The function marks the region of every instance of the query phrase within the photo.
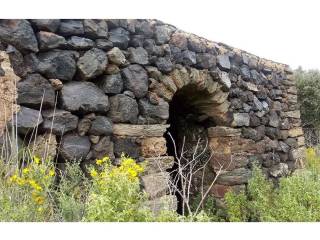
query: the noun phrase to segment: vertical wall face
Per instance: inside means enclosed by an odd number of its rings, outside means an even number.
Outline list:
[[[170,113],[182,114],[187,124],[191,123],[200,127],[186,133],[194,141],[197,130],[208,139],[212,155],[208,171],[212,176],[221,169],[221,173],[212,192],[216,197],[222,197],[228,188],[242,189],[250,176],[250,167],[254,161],[258,161],[271,179],[284,176],[296,167],[302,156],[304,141],[297,102],[296,90],[290,69],[285,65],[272,62],[222,44],[208,41],[155,20],[0,20],[0,36],[1,46],[9,55],[14,72],[21,78],[17,85],[18,96],[17,101],[21,106],[17,124],[20,136],[30,138],[30,133],[35,126],[39,128],[40,139],[46,139],[46,134],[52,130],[54,139],[60,144],[59,150],[49,152],[52,157],[56,156],[59,162],[82,159],[84,165],[107,154],[116,162],[123,151],[138,160],[147,161],[149,166],[146,174],[142,179],[144,187],[155,202],[167,193],[168,174],[164,171],[172,167],[175,158],[168,156],[166,134],[168,123],[175,126],[181,137],[180,126],[169,113],[169,108],[174,108]],[[185,111],[174,111],[181,107]],[[181,100],[174,102],[176,98]]]

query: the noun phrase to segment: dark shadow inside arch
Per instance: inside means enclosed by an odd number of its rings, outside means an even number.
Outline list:
[[[169,156],[181,155],[181,151],[184,144],[184,158],[179,161],[183,164],[186,164],[191,161],[198,141],[199,141],[197,153],[205,149],[207,142],[207,128],[210,127],[215,126],[215,122],[204,114],[200,113],[197,107],[211,96],[205,91],[197,91],[196,87],[192,85],[187,85],[179,90],[174,96],[169,106],[169,118],[168,123],[171,125],[166,134],[167,150]],[[169,170],[171,173],[171,180],[179,191],[182,191],[181,181],[177,175],[178,164],[178,160],[175,156],[175,162],[173,168]],[[199,195],[201,181],[196,175],[193,180],[192,189],[191,191],[194,198],[198,193]],[[178,213],[182,215],[183,201],[181,196],[176,190],[175,194],[178,201]],[[209,146],[200,159],[198,164],[203,164],[206,160],[210,158]],[[172,139],[174,138],[175,148]],[[171,134],[172,138],[170,137],[169,133]]]

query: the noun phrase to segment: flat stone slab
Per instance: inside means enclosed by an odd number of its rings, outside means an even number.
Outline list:
[[[145,166],[145,169],[144,174],[149,174],[156,173],[164,171],[173,167],[174,161],[174,157],[172,156],[164,156],[160,157],[157,157],[145,158],[144,162]]]
[[[166,130],[171,125],[162,125],[158,124],[150,125],[141,125],[121,124],[114,124],[113,127],[113,134],[116,135],[122,136],[141,137],[162,137],[166,131]]]
[[[211,137],[225,137],[240,136],[241,134],[241,129],[231,128],[222,126],[218,126],[216,127],[212,127],[208,128],[208,136]]]
[[[161,173],[157,173],[146,175],[141,177],[141,182],[144,189],[147,194],[149,199],[154,199],[162,196],[166,194],[169,189],[169,182],[168,184],[169,179],[169,175],[168,173],[160,172]]]

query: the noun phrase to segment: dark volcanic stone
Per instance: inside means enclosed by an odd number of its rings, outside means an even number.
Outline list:
[[[273,139],[271,140],[277,139],[281,137],[280,132],[281,131],[277,128],[270,127],[266,127],[265,130],[266,135],[271,139]]]
[[[152,38],[150,37],[152,37],[154,32],[151,27],[151,25],[148,21],[142,20],[138,21],[135,27],[136,33],[143,35],[146,37]]]
[[[20,111],[17,114],[17,122],[13,124],[16,125],[17,128],[19,133],[25,134],[32,131],[32,130],[40,125],[43,121],[42,115],[41,115],[40,111],[24,107],[20,107]]]
[[[99,85],[100,87],[105,93],[110,94],[118,94],[122,92],[123,88],[123,81],[120,73],[117,74],[109,75],[102,76],[100,80],[99,81]]]
[[[91,149],[93,159],[100,159],[104,157],[109,156],[111,160],[115,158],[114,153],[114,145],[109,136],[104,136],[106,137],[102,137],[98,143],[93,145],[92,146],[92,151]]]
[[[69,48],[77,50],[86,50],[91,48],[95,46],[94,42],[90,39],[76,36],[72,36],[68,41],[67,43]]]
[[[185,65],[192,65],[196,64],[197,60],[196,59],[196,54],[194,52],[187,50],[183,51],[181,53],[179,62]]]
[[[91,19],[84,19],[83,22],[85,35],[92,38],[107,38],[108,36],[108,26],[106,21],[105,20]]]
[[[201,68],[208,69],[212,68],[216,66],[216,57],[214,55],[207,53],[199,53],[196,58],[197,60],[197,66]]]
[[[143,48],[141,47],[137,47],[139,48],[130,48],[128,49],[129,55],[129,61],[132,63],[136,63],[141,65],[145,65],[149,63],[148,55],[147,51]]]
[[[60,98],[63,108],[69,111],[74,112],[81,112],[85,113],[92,112],[97,112],[106,113],[109,109],[108,95],[107,97],[102,90],[97,87],[94,83],[90,82],[69,82],[71,83],[66,83],[61,91]]]
[[[111,135],[113,131],[112,127],[112,123],[107,117],[101,116],[97,116],[95,120],[92,122],[91,127],[89,131],[89,134],[96,135],[96,136],[101,135]]]
[[[60,24],[60,20],[58,19],[34,19],[30,20],[33,25],[35,25],[38,30],[54,32],[57,30]]]
[[[18,98],[17,100],[18,104],[30,107],[40,107],[42,101],[42,103],[44,108],[53,107],[55,102],[55,92],[48,80],[44,78],[39,74],[30,74],[23,80],[18,82],[17,85]]]
[[[39,62],[37,68],[39,72],[48,78],[58,79],[68,81],[72,80],[73,77],[76,71],[75,53],[73,51],[57,50],[52,50],[52,51],[41,53],[39,53],[38,58]]]
[[[156,42],[161,45],[162,44],[167,43],[170,39],[170,33],[173,31],[166,26],[164,25],[161,26],[156,26],[155,29],[154,34]]]
[[[114,151],[115,157],[121,157],[121,156],[123,153],[133,158],[138,158],[140,155],[140,149],[139,145],[134,138],[128,138],[114,137]]]
[[[62,137],[60,148],[60,153],[62,157],[65,161],[76,161],[85,159],[90,150],[91,144],[88,137],[86,136],[80,136],[76,134],[71,133]]]
[[[173,65],[171,61],[169,61],[171,60],[163,57],[160,57],[159,59],[158,57],[155,63],[155,64],[159,70],[165,73],[171,72],[173,69]]]
[[[80,57],[77,63],[77,66],[80,74],[82,78],[86,80],[92,78],[94,78],[103,73],[108,63],[107,57],[105,52],[99,49],[95,48],[93,48],[85,53],[82,57]]]
[[[167,120],[169,117],[169,104],[161,98],[160,97],[158,105],[154,105],[150,103],[147,99],[144,98],[139,100],[139,110],[142,116],[152,118],[156,118],[164,120]]]
[[[147,73],[144,68],[139,65],[135,64],[127,67],[122,70],[122,74],[124,81],[124,89],[129,90],[133,92],[137,98],[141,98],[145,96],[147,94],[148,86],[148,77]]]
[[[111,118],[113,122],[118,122],[127,123],[127,122],[135,124],[137,121],[139,111],[138,110],[138,105],[136,101],[134,99],[123,94],[119,94],[109,98],[110,102],[110,110],[107,116]]]
[[[113,43],[110,41],[106,39],[97,39],[96,42],[96,47],[100,49],[102,49],[107,51],[113,48]]]
[[[25,77],[25,74],[26,76],[28,70],[27,70],[23,55],[14,47],[12,45],[8,45],[7,50],[6,48],[6,53],[9,55],[10,63],[16,75],[17,75],[20,77]]]
[[[218,55],[217,57],[217,61],[218,67],[222,70],[229,71],[231,66],[230,63],[229,56],[225,54],[223,55]]]
[[[112,29],[110,32],[109,40],[112,42],[114,47],[117,47],[121,49],[125,49],[128,47],[129,39],[130,41],[129,34],[125,29],[121,28],[115,28],[117,29]]]
[[[248,81],[250,80],[251,76],[250,70],[248,66],[246,65],[242,65],[241,68],[241,75],[243,79],[243,80]]]
[[[78,35],[83,35],[84,33],[84,29],[82,20],[62,20],[60,24],[60,26],[58,31],[61,35],[65,36]]]
[[[65,45],[66,43],[66,41],[64,37],[58,35],[51,32],[50,32],[41,31],[37,33],[38,40],[39,42],[39,46],[40,50],[47,50],[51,49],[58,48]]]
[[[27,20],[16,20],[10,19],[12,20],[0,20],[0,40],[6,43],[10,44],[14,46],[18,49],[23,51],[27,51],[38,52],[38,43],[32,28],[30,24]]]
[[[41,124],[41,129],[50,132],[52,129],[52,133],[56,135],[62,135],[77,128],[78,122],[78,117],[70,113],[70,112],[59,109],[54,110],[46,110],[42,112],[42,113],[44,120],[42,126]]]

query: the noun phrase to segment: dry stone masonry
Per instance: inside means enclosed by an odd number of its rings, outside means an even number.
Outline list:
[[[96,20],[78,20],[39,19],[35,20],[0,20],[0,87],[1,98],[0,131],[4,132],[4,112],[10,115],[11,105],[16,100],[20,108],[16,125],[21,139],[33,139],[32,132],[37,127],[38,138],[36,144],[47,143],[51,133],[51,142],[55,149],[49,153],[61,163],[80,159],[84,165],[106,155],[110,156],[116,165],[122,153],[126,153],[137,160],[147,162],[146,172],[140,181],[150,197],[150,205],[159,210],[161,199],[171,199],[175,208],[174,196],[167,195],[169,174],[165,170],[174,167],[174,154],[166,131],[172,132],[177,142],[177,146],[181,146],[181,139],[184,135],[191,148],[197,136],[208,139],[211,155],[209,174],[213,176],[222,167],[222,171],[211,192],[217,199],[222,198],[228,189],[244,189],[250,175],[253,162],[258,162],[271,179],[276,179],[288,174],[301,164],[303,153],[304,141],[297,99],[297,91],[292,78],[292,73],[288,66],[267,60],[221,43],[212,42],[181,30],[157,20],[132,20],[118,19]]]

